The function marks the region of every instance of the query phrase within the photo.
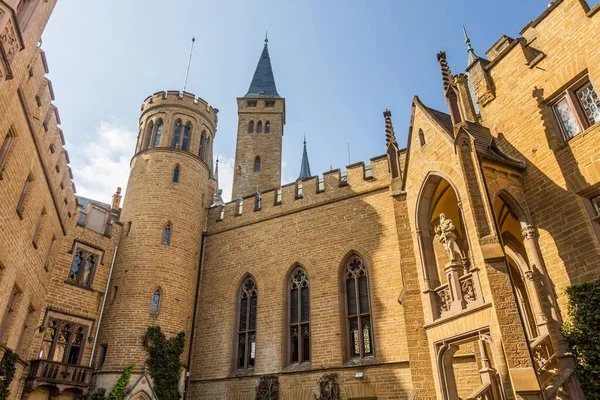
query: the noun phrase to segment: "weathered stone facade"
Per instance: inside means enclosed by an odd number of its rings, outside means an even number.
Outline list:
[[[5,32],[0,72],[0,124],[0,156],[0,350],[16,349],[20,356],[10,398],[74,398],[102,388],[110,390],[127,364],[136,363],[126,398],[156,399],[146,362],[145,333],[148,326],[159,325],[168,336],[186,332],[179,391],[188,399],[254,399],[260,379],[276,375],[281,399],[309,400],[318,392],[318,380],[334,372],[343,399],[500,399],[583,398],[572,374],[573,366],[559,329],[567,313],[564,287],[600,278],[597,262],[600,255],[600,74],[597,44],[600,4],[591,9],[581,0],[556,0],[515,39],[504,36],[487,52],[487,59],[477,57],[467,38],[469,56],[466,74],[452,75],[443,52],[438,54],[449,113],[428,108],[418,97],[414,97],[407,149],[398,149],[390,112],[385,111],[385,155],[280,187],[285,101],[276,90],[266,43],[248,93],[238,99],[238,129],[233,202],[223,204],[211,167],[218,111],[190,93],[160,92],[148,97],[142,105],[139,134],[122,212],[119,189],[110,205],[75,196],[60,128],[43,53],[36,45],[55,2],[31,1],[24,9],[0,1],[0,32]]]

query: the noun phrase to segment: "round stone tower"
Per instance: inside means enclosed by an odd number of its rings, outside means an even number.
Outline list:
[[[159,325],[168,338],[182,331],[186,333],[186,345],[182,360],[186,369],[189,348],[202,242],[202,233],[205,227],[206,211],[215,189],[215,181],[211,177],[212,146],[217,124],[216,110],[203,100],[185,92],[170,91],[156,93],[145,100],[141,109],[138,140],[131,164],[130,174],[120,220],[123,226],[123,230],[115,261],[96,352],[96,365],[100,370],[96,386],[111,389],[123,369],[132,362],[136,363],[131,383],[142,372],[146,364],[147,354],[144,344],[144,335],[149,326]],[[111,260],[105,260],[105,268],[109,268]]]

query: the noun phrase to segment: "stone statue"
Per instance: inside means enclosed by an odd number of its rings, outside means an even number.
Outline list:
[[[454,232],[456,229],[451,219],[446,217],[444,213],[441,213],[439,217],[439,225],[435,227],[435,232],[439,237],[440,242],[443,244],[449,260],[452,262],[457,260],[455,249],[457,248],[456,241],[457,238]]]

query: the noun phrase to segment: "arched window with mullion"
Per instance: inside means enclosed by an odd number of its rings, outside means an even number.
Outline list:
[[[142,150],[145,150],[149,148],[151,141],[151,137],[153,133],[153,128],[154,126],[153,121],[149,121],[146,127],[143,141]]]
[[[236,350],[236,369],[249,369],[254,368],[256,355],[256,338],[257,316],[257,286],[255,281],[251,276],[247,276],[243,282],[240,289],[238,298],[239,306],[239,315],[237,327]]]
[[[367,268],[363,261],[358,256],[354,255],[349,258],[344,271],[343,277],[344,281],[346,302],[347,346],[347,350],[348,358],[361,358],[374,355],[373,329],[372,325],[369,292],[369,284]]]
[[[182,124],[181,120],[177,120],[175,123],[174,127],[174,131],[172,141],[171,147],[174,148],[179,148],[180,140],[181,138]]]
[[[153,147],[159,147],[162,135],[163,129],[163,123],[162,119],[159,119],[156,125],[156,127],[154,137]]]
[[[309,281],[307,273],[301,266],[297,266],[292,273],[288,285],[289,304],[288,329],[288,364],[310,362],[310,302]]]
[[[191,132],[192,128],[191,123],[188,122],[184,127],[182,143],[181,145],[181,149],[186,151],[189,150],[189,146],[191,138]]]

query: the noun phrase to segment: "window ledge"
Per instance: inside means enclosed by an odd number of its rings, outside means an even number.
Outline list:
[[[80,288],[91,292],[95,292],[97,291],[92,288],[87,286],[74,282],[67,280],[65,280],[64,283]]]
[[[254,370],[253,368],[249,368],[247,369],[238,369],[232,372],[230,376],[230,377],[234,378],[239,377],[245,377],[254,375]]]
[[[348,361],[343,365],[345,366],[358,366],[367,365],[378,364],[377,359],[373,356],[367,356],[363,358],[353,358]]]
[[[308,362],[298,363],[296,362],[287,366],[287,367],[282,370],[282,372],[292,372],[303,371],[307,371],[312,369],[311,363],[309,360]]]
[[[590,126],[586,129],[560,144],[555,151],[562,152],[566,148],[570,147],[575,144],[576,144],[584,138],[595,131],[600,131],[600,122],[596,122],[596,123]]]

